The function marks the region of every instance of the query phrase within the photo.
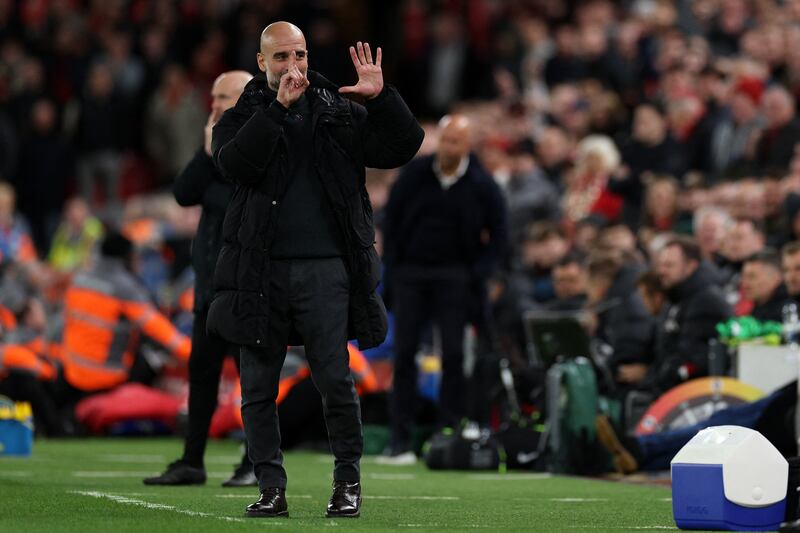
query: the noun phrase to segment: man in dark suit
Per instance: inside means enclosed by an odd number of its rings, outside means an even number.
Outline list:
[[[183,457],[169,465],[163,474],[145,479],[144,483],[150,485],[181,485],[206,483],[206,474],[203,460],[211,420],[217,404],[218,388],[225,355],[238,355],[238,350],[221,338],[207,333],[206,326],[208,309],[213,292],[212,277],[222,242],[222,226],[227,206],[233,193],[233,187],[220,176],[211,159],[212,128],[226,110],[234,106],[252,75],[244,71],[232,71],[221,74],[212,85],[212,110],[205,128],[205,142],[182,172],[177,176],[173,189],[176,200],[182,206],[202,205],[202,214],[192,246],[192,264],[195,274],[194,319],[192,333],[192,351],[189,362],[189,417]],[[223,486],[254,486],[256,481],[252,465],[245,453],[234,474]]]
[[[417,159],[404,168],[393,187],[385,210],[384,243],[387,286],[395,319],[395,346],[394,379],[390,414],[392,429],[390,460],[395,463],[411,463],[415,461],[410,439],[416,412],[417,365],[415,359],[423,329],[431,318],[441,335],[443,371],[439,399],[439,424],[454,427],[465,414],[465,380],[463,370],[463,336],[469,308],[483,306],[483,301],[472,301],[472,296],[485,294],[481,287],[498,262],[507,244],[506,207],[499,187],[470,154],[471,140],[471,123],[465,116],[453,115],[441,119],[439,148],[436,154]]]

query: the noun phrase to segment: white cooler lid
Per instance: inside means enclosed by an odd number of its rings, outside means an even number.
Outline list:
[[[773,445],[757,431],[739,426],[717,426],[703,429],[685,445],[672,460],[670,464],[693,464],[722,465],[724,492],[726,499],[736,504],[749,507],[761,507],[779,502],[786,497],[788,474],[788,463]]]

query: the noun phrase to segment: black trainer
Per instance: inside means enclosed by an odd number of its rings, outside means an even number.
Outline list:
[[[361,494],[361,489],[359,481],[354,483],[342,481],[334,481],[333,486],[333,492],[326,510],[326,517],[330,518],[343,517],[348,517],[355,518],[360,516]]]
[[[143,480],[144,484],[149,485],[200,485],[205,484],[207,475],[204,468],[191,466],[181,460],[169,464],[165,472],[157,476],[149,477]]]
[[[268,488],[261,492],[261,495],[258,501],[247,506],[245,514],[248,517],[288,517],[288,507],[285,495],[285,489],[275,487],[273,488]]]
[[[253,466],[249,461],[243,461],[235,470],[232,476],[227,480],[222,483],[222,487],[249,487],[258,486],[258,480],[254,473]]]

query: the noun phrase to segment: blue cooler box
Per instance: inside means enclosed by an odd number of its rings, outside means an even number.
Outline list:
[[[773,445],[757,431],[739,426],[716,426],[702,430],[681,449],[671,462],[673,516],[680,529],[726,530],[733,531],[760,531],[777,530],[784,517],[788,482],[788,463]]]
[[[30,404],[26,402],[15,403],[6,397],[0,396],[0,455],[29,456],[32,451],[34,429],[32,411]]]

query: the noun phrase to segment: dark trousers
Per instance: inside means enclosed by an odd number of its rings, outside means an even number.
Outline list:
[[[235,356],[237,352],[229,343],[220,337],[208,334],[206,330],[207,311],[195,312],[192,331],[192,350],[189,361],[189,377],[188,428],[184,444],[183,462],[202,468],[211,420],[217,407],[219,383],[225,356],[230,354]],[[238,357],[235,357],[238,368]]]
[[[466,269],[462,267],[424,268],[411,267],[407,268],[399,267],[396,273],[393,295],[393,306],[395,325],[395,353],[393,387],[391,400],[392,446],[398,451],[409,448],[411,433],[417,410],[417,384],[418,372],[416,357],[423,329],[432,320],[438,327],[441,335],[442,353],[442,376],[439,394],[439,423],[451,426],[458,424],[465,413],[465,381],[463,367],[463,339],[469,301],[468,280]]]
[[[349,292],[349,276],[341,258],[299,260],[272,260],[269,284],[269,336],[263,348],[244,346],[240,349],[242,396],[242,414],[250,455],[261,490],[271,487],[286,487],[287,477],[283,466],[280,429],[276,405],[280,376],[291,331],[297,331],[302,337],[313,380],[321,396],[330,445],[335,458],[333,480],[353,482],[360,480],[360,460],[363,448],[360,406],[350,371],[347,347]]]

